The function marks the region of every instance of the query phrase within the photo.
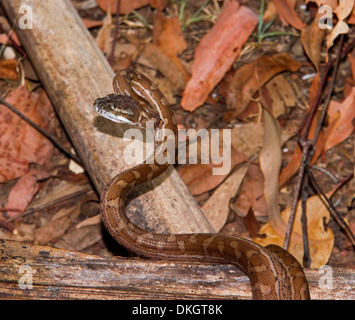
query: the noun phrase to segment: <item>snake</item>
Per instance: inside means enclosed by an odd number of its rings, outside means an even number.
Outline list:
[[[171,140],[177,146],[177,124],[169,103],[157,86],[147,77],[133,68],[128,68],[119,71],[114,77],[113,82],[114,93],[95,100],[93,106],[97,114],[114,122],[130,124],[139,128],[146,128],[149,122],[154,126],[154,152],[143,162],[116,175],[107,185],[102,192],[100,202],[100,211],[103,224],[111,235],[118,243],[139,256],[155,259],[189,262],[232,264],[246,274],[250,282],[253,300],[306,300],[310,299],[308,282],[302,267],[294,256],[279,246],[272,244],[264,247],[248,239],[217,233],[200,233],[172,234],[154,233],[141,228],[132,222],[125,213],[125,204],[127,196],[134,188],[161,175],[172,163],[164,160],[168,153],[166,143]]]

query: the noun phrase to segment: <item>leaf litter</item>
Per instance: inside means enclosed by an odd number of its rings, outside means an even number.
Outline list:
[[[266,37],[257,45],[253,33],[260,23],[260,1],[253,1],[243,6],[237,1],[209,1],[204,7],[201,1],[194,2],[184,1],[169,3],[165,1],[121,1],[119,42],[112,41],[117,1],[99,0],[99,7],[81,10],[90,10],[83,20],[94,34],[101,50],[108,56],[115,44],[114,71],[135,64],[162,88],[177,115],[180,127],[191,128],[203,118],[211,116],[207,106],[215,108],[217,117],[204,123],[211,128],[216,124],[221,128],[231,128],[231,169],[222,176],[212,175],[214,165],[192,164],[178,167],[178,171],[216,230],[243,230],[236,234],[251,237],[262,244],[273,243],[282,244],[293,192],[294,175],[300,166],[301,150],[295,141],[298,130],[306,111],[316,95],[322,68],[332,54],[332,47],[336,45],[339,34],[351,31],[355,20],[355,10],[350,1],[304,1],[307,9],[296,7],[293,1],[266,1],[263,25],[270,23],[268,32],[281,35]],[[56,168],[69,166],[64,155],[58,156],[51,143],[5,108],[0,107],[0,177],[3,190],[6,184],[13,186],[1,200],[3,208],[10,207],[25,212],[30,203],[44,197],[63,177]],[[85,250],[96,245],[102,239],[98,230],[99,216],[86,217],[80,208],[87,197],[78,196],[64,205],[57,204],[46,214],[39,209],[26,219],[13,220],[15,232],[11,233],[1,230],[0,236],[76,250]],[[328,119],[320,136],[312,163],[325,168],[340,180],[353,171],[354,123],[354,76],[344,68],[340,70],[346,77],[346,84],[340,80],[328,110]],[[6,100],[42,127],[49,129],[53,112],[44,92],[39,93],[27,90],[31,83],[27,79],[27,86],[19,85],[18,60],[0,60],[0,79],[14,81]],[[334,246],[334,233],[329,227],[329,212],[317,196],[313,195],[307,201],[308,229],[311,246],[312,267],[317,267],[328,262]],[[319,14],[314,10],[314,4],[318,7],[325,4],[330,5],[334,11],[335,28],[330,32],[318,27]],[[353,180],[339,191],[343,209],[347,207],[355,187]],[[295,233],[291,238],[290,251],[302,262],[302,245]],[[316,172],[326,192],[331,193],[329,182],[324,174]],[[298,204],[294,231],[300,236],[300,204]],[[18,215],[19,211],[4,211],[1,220]],[[302,75],[318,74],[313,80],[300,81]],[[6,45],[10,40],[6,34],[1,34],[0,42]],[[293,40],[301,49],[297,55],[290,44]],[[347,217],[353,227],[354,214],[348,209]],[[355,69],[353,56],[349,55],[350,66]],[[310,138],[315,130],[317,116],[312,125]],[[346,252],[346,247],[339,247],[339,251]],[[21,46],[13,32],[12,38]],[[348,255],[355,254],[348,249]]]

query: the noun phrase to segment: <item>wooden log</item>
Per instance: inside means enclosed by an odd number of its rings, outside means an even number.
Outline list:
[[[248,278],[232,265],[171,262],[137,259],[107,258],[43,246],[24,244],[12,241],[0,240],[0,299],[7,299],[251,299],[251,290]],[[355,300],[355,270],[351,269],[332,268],[328,270],[306,270],[312,299],[324,299]]]
[[[114,176],[128,167],[123,161],[123,151],[127,144],[122,141],[123,130],[128,128],[98,118],[92,107],[94,100],[113,91],[112,86],[113,71],[82,22],[69,0],[57,1],[45,1],[29,0],[25,3],[21,0],[6,1],[0,0],[0,2],[10,21],[15,21],[15,31],[29,56],[59,116],[71,139],[76,151],[80,157],[92,181],[99,193]],[[141,189],[142,195],[131,202],[130,210],[135,214],[133,220],[140,225],[152,231],[177,233],[196,232],[213,232],[212,228],[172,166],[165,174],[151,182],[149,186]],[[29,24],[31,18],[32,28],[26,29]]]

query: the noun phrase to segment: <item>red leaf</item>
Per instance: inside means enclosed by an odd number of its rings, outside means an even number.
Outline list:
[[[211,91],[222,78],[229,69],[239,54],[242,46],[247,40],[257,24],[258,18],[250,9],[244,6],[239,7],[238,1],[225,1],[220,15],[216,23],[206,36],[203,37],[196,49],[192,69],[192,76],[185,89],[181,104],[185,110],[193,111],[199,106],[203,104]]]

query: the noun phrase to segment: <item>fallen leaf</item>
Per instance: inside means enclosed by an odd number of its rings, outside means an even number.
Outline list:
[[[333,28],[331,33],[327,36],[327,42],[326,40],[327,47],[327,51],[334,44],[334,40],[341,34],[347,34],[349,31],[349,26],[344,21],[340,20],[339,20],[335,27]]]
[[[11,190],[8,197],[8,201],[6,207],[16,209],[20,209],[20,212],[16,211],[8,211],[9,217],[15,216],[25,210],[32,199],[39,189],[39,185],[38,181],[46,179],[52,176],[54,173],[53,171],[33,170],[23,176],[17,181],[15,185]]]
[[[202,210],[210,223],[216,232],[219,232],[223,227],[227,219],[229,212],[229,203],[232,198],[236,195],[247,171],[248,170],[249,164],[246,163],[232,173],[214,192],[204,204],[202,207]]]
[[[9,60],[1,60],[0,63],[0,78],[5,79],[16,81],[18,78],[17,69],[18,63],[17,61],[12,59],[7,59]]]
[[[97,225],[92,225],[83,227],[78,229],[71,230],[63,236],[60,240],[55,242],[54,245],[55,248],[60,248],[69,250],[74,251],[81,251],[93,245],[102,239],[102,229],[100,224],[95,224]]]
[[[252,97],[259,89],[261,87],[274,76],[279,73],[287,70],[293,72],[297,71],[303,64],[290,58],[290,56],[286,53],[281,53],[270,56],[263,56],[250,63],[243,66],[238,70],[235,73],[231,82],[230,82],[226,98],[227,106],[228,110],[225,114],[224,118],[227,123],[243,112]]]
[[[98,33],[95,40],[97,45],[104,54],[106,54],[110,53],[112,44],[111,30],[113,25],[112,24],[112,17],[110,11],[108,11],[103,24]]]
[[[156,9],[160,11],[164,10],[164,8],[165,8],[167,4],[167,0],[150,0],[150,3],[151,7]]]
[[[318,268],[326,264],[328,261],[334,245],[334,235],[332,231],[329,227],[325,227],[325,223],[329,222],[329,212],[323,201],[317,196],[312,196],[307,201],[307,223],[311,261],[311,268]],[[301,205],[301,201],[299,201],[297,206],[296,213],[290,245],[288,250],[301,264],[303,260],[303,245],[302,241],[295,241],[295,234],[299,237],[302,233],[302,228],[300,220],[302,210]],[[280,235],[272,228],[270,222],[261,227],[259,234],[263,234],[267,236],[263,238],[257,237],[252,239],[254,241],[264,246],[270,244],[276,244],[282,247],[284,239],[284,234]],[[281,213],[282,218],[285,224],[287,224],[291,208],[289,207]],[[327,194],[328,198],[332,193],[332,192]]]
[[[11,44],[9,37],[20,47],[21,47],[21,43],[18,38],[16,34],[12,29],[10,32],[9,30],[9,34],[4,33],[0,35],[0,43],[5,44]]]
[[[335,146],[346,139],[354,130],[353,120],[355,119],[355,86],[350,93],[343,102],[331,101],[329,105],[328,111],[329,121],[329,125],[324,134],[325,138],[325,142],[324,149],[326,151]]]
[[[326,30],[319,27],[319,19],[322,14],[318,14],[313,20],[313,22],[308,26],[304,27],[301,31],[301,39],[302,45],[307,55],[312,62],[317,71],[319,70],[319,66],[321,57],[321,49]]]
[[[282,169],[279,182],[281,187],[296,173],[299,167],[302,155],[302,151],[298,144],[297,144],[293,154],[286,166]],[[325,139],[323,130],[319,135],[316,143],[315,152],[311,160],[311,164],[314,164],[322,152],[324,145]],[[311,139],[314,135],[319,117],[319,112],[313,119],[309,134],[307,139]]]
[[[29,163],[45,164],[51,158],[53,150],[53,146],[50,141],[3,105],[0,105],[0,182],[7,181],[18,177],[28,172]],[[25,86],[20,86],[8,94],[6,101],[31,120],[44,129],[48,129],[49,121],[53,116],[54,112],[47,96],[43,90],[41,94],[33,92],[28,92]]]
[[[268,105],[272,106],[272,111],[275,118],[277,118],[285,113],[285,107],[291,107],[295,106],[296,102],[296,97],[294,92],[292,88],[288,82],[282,74],[276,76],[267,83],[266,86],[268,92],[271,100]]]
[[[280,234],[286,230],[286,226],[281,218],[278,204],[279,194],[279,174],[282,162],[281,141],[281,131],[277,121],[267,109],[263,108],[264,124],[264,136],[263,147],[260,156],[260,166],[264,176],[264,195],[268,210],[269,222],[273,229]]]
[[[143,50],[142,49],[142,54],[149,62],[152,65],[157,69],[168,79],[171,84],[171,88],[173,89],[174,93],[179,94],[183,89],[186,85],[186,80],[180,68],[165,54],[156,46],[148,43],[145,46]]]
[[[154,26],[153,41],[154,45],[158,46],[162,52],[166,54],[175,64],[179,68],[181,72],[184,75],[186,82],[189,78],[189,76],[178,57],[187,47],[180,25],[178,17],[171,17],[167,18],[162,12],[158,11],[154,16]]]
[[[294,9],[294,6],[295,2],[291,0],[273,0],[280,16],[289,24],[295,28],[299,30],[300,30],[305,27],[305,25],[299,17]]]
[[[238,196],[234,204],[234,205],[237,210],[240,217],[245,218],[251,210],[256,217],[265,217],[268,213],[264,195],[264,178],[261,170],[259,166],[255,164],[250,164],[247,172],[239,191]]]
[[[253,11],[246,7],[240,6],[238,1],[225,1],[220,14],[216,23],[212,28],[202,39],[195,50],[194,61],[192,67],[192,76],[187,85],[183,94],[181,104],[184,110],[192,111],[204,103],[212,90],[230,68],[233,63],[240,52],[243,45],[249,37],[257,24],[258,18]]]
[[[63,235],[67,230],[75,219],[80,215],[80,208],[81,204],[80,202],[73,207],[61,209],[59,215],[61,217],[51,221],[44,226],[39,228],[34,231],[35,237],[34,243],[43,245],[48,243],[53,240],[57,239]]]
[[[82,19],[82,20],[84,24],[87,29],[98,27],[103,25],[104,22],[100,20],[100,21],[88,19]]]
[[[120,14],[127,14],[138,8],[145,6],[149,4],[150,0],[121,0],[120,3]],[[102,10],[106,12],[110,10],[111,14],[116,14],[117,2],[119,0],[97,0],[97,3]]]
[[[334,9],[334,12],[337,16],[339,20],[343,20],[347,18],[352,11],[354,7],[354,0],[342,0],[338,3],[340,4]]]

